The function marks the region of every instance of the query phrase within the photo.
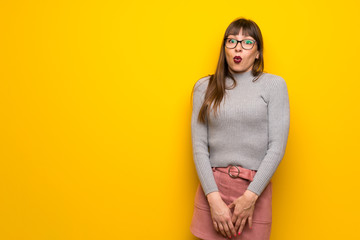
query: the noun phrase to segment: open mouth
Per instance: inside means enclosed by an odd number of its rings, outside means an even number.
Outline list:
[[[235,56],[233,59],[235,63],[240,63],[242,60],[243,59],[239,56]]]

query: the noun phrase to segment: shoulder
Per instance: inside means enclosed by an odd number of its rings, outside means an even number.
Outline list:
[[[263,73],[261,77],[259,78],[263,79],[263,81],[275,83],[279,84],[283,84],[285,83],[286,85],[286,82],[282,76],[281,78],[281,76],[269,73]]]
[[[194,91],[205,91],[207,88],[211,75],[210,75],[203,77],[197,80],[194,85]]]
[[[278,75],[273,74],[269,73],[263,73],[261,77],[259,79],[265,86],[265,88],[270,90],[273,89],[287,89],[287,84],[284,78]]]
[[[257,80],[259,81],[264,92],[263,93],[264,98],[268,101],[273,98],[283,98],[288,96],[288,91],[286,82],[283,77],[282,77],[278,75],[267,73],[263,73],[261,77]]]

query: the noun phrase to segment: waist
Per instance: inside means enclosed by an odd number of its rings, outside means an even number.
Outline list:
[[[256,170],[246,169],[239,165],[230,165],[226,167],[212,167],[213,172],[218,171],[228,175],[233,178],[241,178],[246,179],[250,181],[253,181],[253,179],[257,171]]]

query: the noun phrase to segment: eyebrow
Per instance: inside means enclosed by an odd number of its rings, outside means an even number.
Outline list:
[[[226,37],[232,39],[236,39],[238,41],[248,40],[257,41],[255,39],[251,38],[245,38],[241,40],[237,39],[233,37]]]
[[[242,40],[256,40],[254,39],[249,35],[245,36],[246,37]],[[226,38],[229,38],[236,39],[236,37],[231,37],[229,36],[233,36],[235,35],[230,35]],[[247,38],[250,37],[250,39]],[[237,38],[237,40],[238,40],[238,39]]]

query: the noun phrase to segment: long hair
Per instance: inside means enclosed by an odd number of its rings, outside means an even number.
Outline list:
[[[248,35],[252,37],[256,40],[257,48],[259,52],[259,58],[255,60],[254,65],[253,63],[252,74],[256,77],[252,80],[255,81],[260,77],[264,70],[263,47],[263,42],[262,35],[260,29],[257,24],[253,21],[249,19],[242,18],[238,18],[231,22],[226,30],[222,41],[220,53],[215,73],[216,74],[210,75],[208,86],[205,94],[204,101],[200,110],[198,117],[198,122],[205,123],[210,113],[210,107],[213,103],[214,116],[216,114],[222,100],[225,94],[225,81],[227,77],[231,78],[234,82],[233,86],[236,87],[236,81],[231,73],[228,68],[228,63],[226,62],[225,47],[225,39],[230,35],[238,35],[241,29],[243,34],[244,35]],[[194,89],[195,85],[192,91],[192,96]]]

